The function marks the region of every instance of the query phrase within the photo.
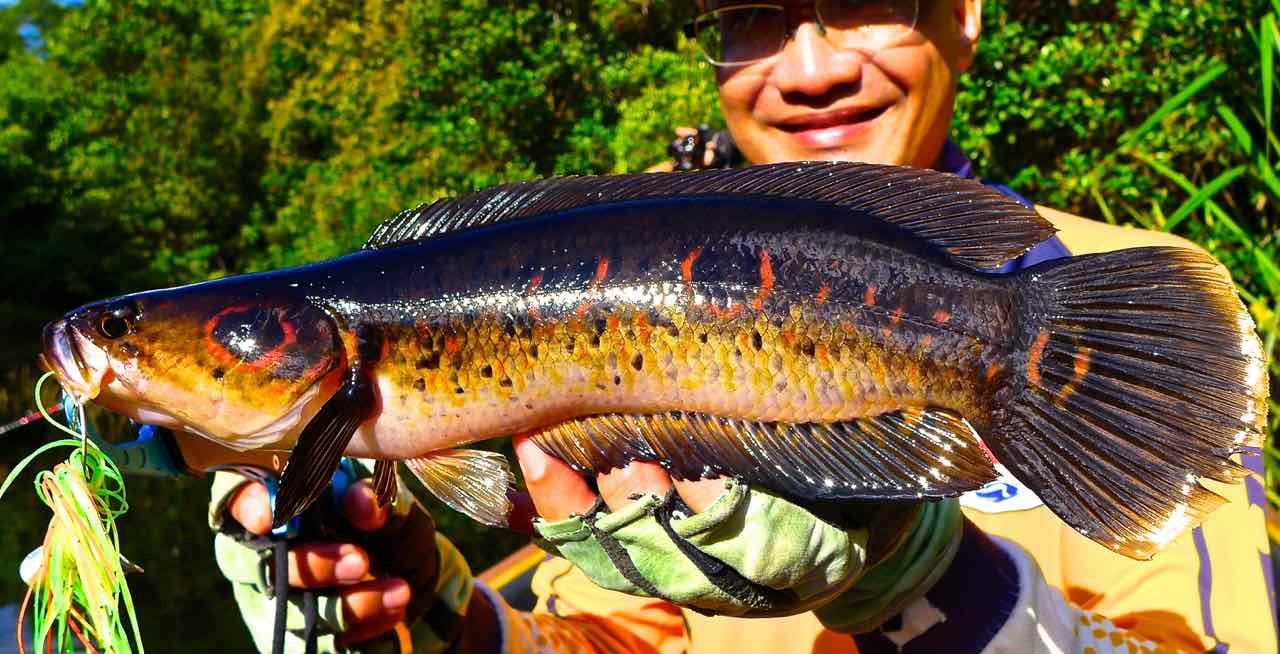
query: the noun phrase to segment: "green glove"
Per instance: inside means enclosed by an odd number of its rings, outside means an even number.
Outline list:
[[[361,542],[383,576],[399,576],[409,583],[414,597],[405,612],[416,654],[444,652],[455,640],[473,590],[472,574],[465,560],[448,539],[436,532],[430,516],[402,484],[387,524],[378,531],[364,536]],[[260,540],[250,538],[226,518],[226,503],[247,479],[237,474],[220,472],[215,476],[209,513],[210,525],[215,531],[215,556],[220,571],[232,583],[234,597],[259,652],[271,652],[276,602],[268,568],[271,550],[262,548]],[[339,636],[347,629],[338,595],[321,594],[317,598],[319,625],[318,652],[322,654],[353,651],[338,644]],[[291,654],[304,652],[304,616],[298,592],[289,597],[284,651]],[[386,635],[358,644],[356,651],[379,654],[399,652],[394,636]]]
[[[618,512],[609,514],[600,505],[586,515],[555,522],[534,522],[546,549],[571,561],[599,586],[636,595],[658,597],[701,612],[739,616],[783,616],[814,609],[861,585],[860,580],[882,565],[914,571],[945,567],[947,548],[918,544],[959,542],[959,514],[953,502],[918,505],[886,504],[868,508],[861,517],[843,518],[840,526],[773,494],[730,480],[723,495],[703,512],[692,515],[675,494],[644,497]],[[896,585],[879,582],[878,602],[886,608],[900,606],[923,593],[936,578],[923,575],[916,582]],[[876,612],[860,601],[854,607],[870,615]],[[953,512],[955,525],[936,516]]]

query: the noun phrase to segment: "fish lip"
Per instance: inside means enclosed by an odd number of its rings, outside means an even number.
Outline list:
[[[63,388],[82,402],[91,400],[99,394],[103,381],[109,370],[105,357],[100,357],[103,365],[93,365],[80,349],[80,342],[84,339],[67,320],[64,319],[46,324],[42,332],[42,341],[43,351],[40,356],[41,365],[54,372]]]

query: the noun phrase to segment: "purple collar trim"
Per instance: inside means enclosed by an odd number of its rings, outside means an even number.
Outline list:
[[[1032,202],[1007,186],[978,178],[975,174],[973,163],[951,140],[947,140],[935,168],[940,171],[953,174],[968,179],[974,179],[1029,208],[1035,207]],[[1071,256],[1070,252],[1062,242],[1055,235],[1039,243],[1018,258],[1008,262],[992,272],[1008,273],[1027,268],[1043,262]]]
[[[961,177],[970,179],[975,178],[972,161],[966,156],[954,142],[948,139],[945,143],[941,154],[935,168],[941,172],[951,173]]]

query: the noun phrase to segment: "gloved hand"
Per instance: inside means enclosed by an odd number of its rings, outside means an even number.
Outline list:
[[[304,618],[298,589],[315,589],[318,593],[319,634],[318,651],[399,652],[399,638],[410,637],[414,652],[443,652],[456,638],[472,592],[472,575],[464,559],[447,539],[435,532],[430,516],[403,487],[391,508],[378,509],[366,480],[351,485],[337,503],[351,528],[346,542],[298,540],[289,544],[289,584],[294,590],[289,597],[285,652],[304,652]],[[218,473],[214,481],[209,523],[216,530],[215,553],[220,570],[232,583],[237,603],[259,651],[270,653],[275,622],[275,595],[271,585],[269,538],[270,510],[265,487],[233,473]]]
[[[572,562],[599,586],[632,594],[659,597],[698,611],[737,616],[782,616],[813,609],[828,627],[854,634],[875,629],[929,589],[950,563],[961,538],[962,518],[956,501],[862,506],[860,513],[819,517],[814,512],[765,491],[731,480],[674,482],[654,464],[635,464],[613,474],[628,480],[620,482],[605,475],[599,478],[600,499],[568,466],[544,454],[532,443],[517,437],[516,447],[534,503],[547,519],[534,522],[546,548]]]

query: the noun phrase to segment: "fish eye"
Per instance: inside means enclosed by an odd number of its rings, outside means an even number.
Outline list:
[[[138,315],[137,307],[134,303],[130,302],[108,307],[98,318],[97,327],[100,334],[109,339],[118,339],[132,332]]]

